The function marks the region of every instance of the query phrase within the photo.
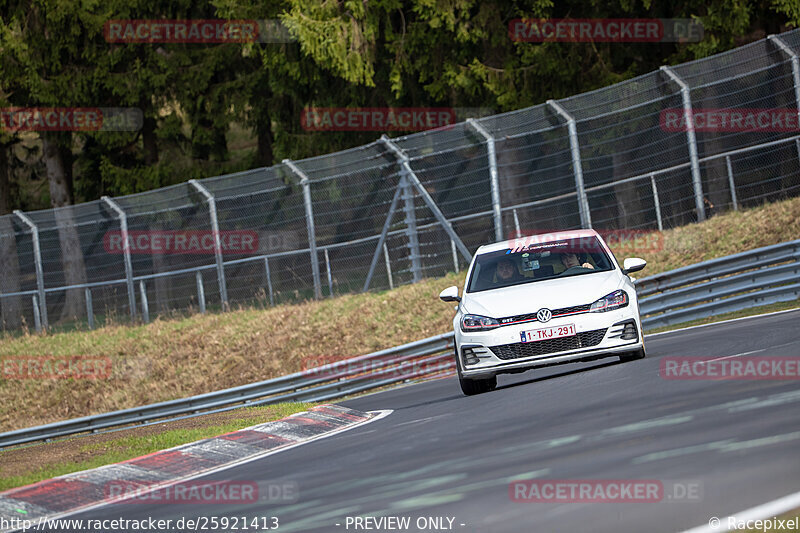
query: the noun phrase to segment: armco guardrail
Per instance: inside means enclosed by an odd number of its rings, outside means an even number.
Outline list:
[[[636,285],[644,328],[662,327],[752,307],[797,299],[800,293],[800,239],[703,262],[637,280]]]
[[[242,405],[261,405],[289,401],[325,401],[414,379],[443,375],[454,372],[453,333],[446,333],[414,342],[273,379],[191,397],[49,424],[0,434],[0,448],[35,441],[208,411],[232,409]],[[641,279],[636,282],[644,328],[650,328],[675,324],[718,314],[800,297],[800,239],[704,262]]]

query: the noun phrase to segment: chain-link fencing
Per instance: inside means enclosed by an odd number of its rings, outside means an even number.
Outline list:
[[[800,190],[800,30],[795,30],[704,59],[670,67],[591,92],[515,111],[392,139],[386,137],[354,149],[117,198],[107,198],[75,206],[0,217],[0,308],[4,330],[81,327],[234,307],[269,306],[368,290],[383,290],[465,268],[477,246],[530,231],[592,227],[598,229],[664,229],[699,221],[719,213],[797,195]]]

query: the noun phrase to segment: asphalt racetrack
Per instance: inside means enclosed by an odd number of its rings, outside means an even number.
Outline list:
[[[203,478],[297,483],[297,501],[237,505],[159,505],[117,504],[76,514],[71,518],[170,518],[210,516],[279,517],[279,531],[393,531],[399,529],[357,527],[347,516],[410,517],[410,531],[517,532],[677,532],[706,524],[711,517],[731,514],[800,491],[800,388],[797,380],[666,380],[659,374],[660,359],[670,356],[800,356],[800,310],[647,337],[647,359],[621,364],[616,359],[555,367],[500,378],[497,391],[473,397],[462,397],[456,378],[442,379],[361,397],[341,404],[364,411],[393,410],[389,415],[372,423]],[[517,480],[656,480],[664,486],[658,502],[550,503],[512,501],[508,483]],[[418,517],[438,518],[421,529],[416,528]]]

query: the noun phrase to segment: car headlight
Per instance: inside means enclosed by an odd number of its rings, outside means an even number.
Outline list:
[[[472,331],[483,331],[493,329],[500,326],[500,323],[495,319],[483,316],[470,314],[465,314],[461,320],[461,330],[465,332]]]
[[[621,289],[609,294],[593,303],[588,312],[605,312],[621,308],[627,306],[629,302],[628,296],[626,292]]]

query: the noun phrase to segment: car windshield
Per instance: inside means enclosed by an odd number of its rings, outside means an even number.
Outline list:
[[[534,243],[524,247],[512,248],[482,254],[477,257],[469,280],[467,292],[477,292],[545,280],[583,275],[612,270],[614,268],[612,262],[596,237],[581,237],[583,238]]]

